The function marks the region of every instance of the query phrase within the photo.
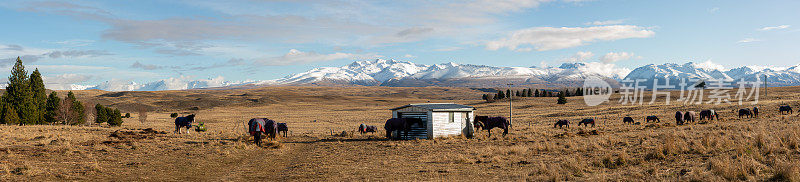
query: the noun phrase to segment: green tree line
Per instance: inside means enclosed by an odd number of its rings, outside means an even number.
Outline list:
[[[73,92],[68,92],[66,97],[60,98],[57,92],[50,92],[48,96],[41,74],[36,68],[29,76],[19,56],[11,70],[5,92],[0,98],[0,124],[15,124],[20,125],[43,124],[61,124],[76,125],[85,123],[87,117],[83,103],[76,98]],[[119,116],[118,110],[115,110],[117,116]],[[121,125],[121,118],[119,122]]]

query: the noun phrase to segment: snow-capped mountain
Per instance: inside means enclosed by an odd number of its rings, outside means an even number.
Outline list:
[[[624,80],[632,80],[641,79],[646,80],[641,83],[645,86],[652,88],[653,82],[657,79],[661,85],[665,84],[665,80],[669,81],[670,85],[677,85],[682,80],[692,79],[703,80],[722,80],[731,82],[735,82],[743,79],[746,81],[754,81],[759,80],[763,81],[765,74],[769,83],[774,86],[787,86],[800,85],[800,68],[794,66],[787,68],[766,68],[754,66],[745,66],[726,70],[719,68],[712,68],[689,62],[681,65],[669,63],[659,65],[651,64],[640,67],[635,69],[626,76]]]
[[[225,81],[223,77],[220,76],[215,78],[193,80],[187,77],[171,78],[164,79],[148,83],[142,84],[134,82],[128,82],[117,80],[112,80],[104,82],[98,85],[90,86],[85,86],[77,85],[80,87],[73,86],[73,90],[99,89],[109,91],[148,91],[171,90],[180,90],[204,88],[234,86],[255,83],[251,81],[238,82]],[[74,89],[75,88],[83,88],[81,89]]]
[[[295,74],[269,82],[263,83],[269,85],[294,85],[326,83],[364,85],[403,86],[486,86],[504,85],[510,82],[524,84],[543,84],[547,85],[556,82],[560,85],[570,85],[575,84],[589,76],[598,76],[612,80],[619,79],[630,70],[624,68],[606,67],[595,67],[586,63],[565,63],[558,67],[547,67],[543,68],[533,67],[499,67],[480,65],[449,63],[425,65],[404,61],[377,59],[370,61],[358,61],[342,67],[327,67],[317,68],[301,73]]]
[[[613,64],[590,62],[564,63],[557,67],[501,67],[469,64],[447,63],[428,65],[414,63],[407,61],[377,59],[365,61],[357,61],[341,67],[325,67],[315,68],[305,72],[289,75],[280,79],[256,81],[227,81],[221,77],[194,80],[188,77],[170,78],[147,83],[141,83],[112,80],[96,85],[47,85],[49,89],[68,90],[99,89],[110,91],[139,91],[180,90],[219,87],[226,88],[236,87],[247,88],[263,86],[302,85],[322,85],[345,86],[351,85],[374,86],[393,86],[397,87],[420,86],[469,87],[497,87],[512,83],[518,85],[529,85],[533,87],[571,87],[580,86],[585,78],[596,76],[609,82],[612,87],[618,87],[620,81],[641,79],[646,80],[639,85],[652,88],[653,81],[658,79],[661,86],[667,79],[671,85],[677,86],[684,79],[737,81],[738,80],[755,81],[766,75],[771,86],[789,86],[800,85],[800,65],[789,67],[746,66],[725,70],[720,66],[709,62],[703,63],[690,62],[683,64],[668,63],[659,65],[651,64],[639,67],[633,70],[617,67]]]

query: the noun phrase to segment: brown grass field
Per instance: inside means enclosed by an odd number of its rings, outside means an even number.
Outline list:
[[[505,137],[501,137],[499,128],[490,139],[483,130],[473,139],[454,137],[429,140],[387,141],[381,133],[368,135],[352,134],[361,122],[382,127],[384,121],[391,117],[390,108],[411,103],[438,102],[452,102],[477,107],[476,115],[507,116],[508,101],[489,103],[478,100],[483,92],[467,88],[313,87],[266,87],[246,90],[205,90],[136,92],[77,91],[76,95],[87,105],[102,103],[132,114],[134,118],[126,118],[122,128],[93,125],[77,126],[0,126],[0,176],[3,181],[167,181],[190,180],[215,181],[472,181],[768,181],[800,181],[800,118],[797,114],[779,115],[777,109],[780,104],[800,105],[800,87],[769,88],[769,97],[760,98],[761,117],[749,119],[739,119],[730,111],[740,107],[733,104],[711,105],[685,105],[674,102],[678,93],[673,92],[673,103],[667,105],[661,100],[651,105],[620,105],[616,96],[609,103],[592,107],[586,106],[581,97],[569,97],[567,105],[557,105],[555,97],[514,99],[514,129]],[[266,117],[289,124],[291,135],[260,147],[255,146],[241,124],[253,117]],[[197,121],[205,122],[210,131],[186,135],[173,133],[172,112],[197,114]],[[723,120],[676,126],[673,115],[676,110],[692,110],[697,112],[706,108],[717,109]],[[598,122],[595,128],[578,127],[576,123],[581,118],[596,118]],[[565,129],[552,128],[557,119],[569,119],[573,124]],[[623,116],[631,116],[642,125],[626,125],[621,122]],[[147,122],[140,122],[137,110],[149,109]],[[658,115],[661,123],[644,123],[646,115]]]

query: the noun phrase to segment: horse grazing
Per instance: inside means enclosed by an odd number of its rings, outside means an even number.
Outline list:
[[[719,121],[718,114],[715,110],[708,109],[710,110],[705,110],[701,111],[699,115],[700,115],[700,120],[704,120],[705,119],[710,120],[714,120],[715,118]]]
[[[497,117],[479,116],[475,116],[474,127],[475,125],[476,131],[481,129],[482,128],[488,132],[488,136],[491,137],[491,129],[496,128],[500,128],[504,130],[503,135],[503,137],[507,134],[511,125],[511,124],[506,118],[502,117]]]
[[[684,122],[695,122],[696,114],[694,111],[687,111],[689,112],[685,112],[684,117]]]
[[[780,106],[779,109],[780,114],[785,114],[783,113],[792,114],[793,112],[792,107],[787,105],[783,106]]]
[[[196,115],[192,114],[184,117],[177,117],[175,120],[176,133],[181,134],[180,129],[185,127],[186,129],[186,133],[189,134],[189,130],[192,126],[192,122],[194,121],[195,116]]]
[[[759,112],[759,108],[757,106],[755,107],[754,107],[752,111],[753,111],[753,115],[754,117],[758,117]]]
[[[266,135],[271,139],[275,138],[277,134],[277,122],[266,118],[254,118],[248,121],[249,131],[250,135],[254,137],[254,142],[259,146],[261,146],[262,133]]]
[[[656,116],[647,116],[646,118],[646,122],[650,122],[652,121],[656,122],[660,122],[660,119]]]
[[[554,128],[557,127],[562,128],[563,126],[567,126],[565,127],[569,128],[569,121],[567,120],[559,120],[554,124]]]
[[[377,127],[375,126],[363,124],[361,124],[358,129],[359,131],[362,135],[366,133],[376,133],[377,129]]]
[[[586,126],[587,128],[588,124],[591,124],[593,128],[594,126],[595,128],[595,120],[593,119],[584,119],[578,123],[578,126],[582,126],[580,125],[583,124],[585,128]]]
[[[676,124],[678,125],[682,125],[684,122],[684,113],[680,111],[677,111],[675,114]]]
[[[288,127],[289,126],[285,123],[277,123],[277,131],[279,135],[282,131],[283,132],[283,136],[286,137],[287,137]]]
[[[745,108],[743,109],[739,109],[738,116],[740,118],[746,117],[748,118],[752,118],[753,113],[752,112],[749,108]]]
[[[623,123],[626,123],[635,124],[635,123],[632,117],[624,117],[623,119]]]
[[[384,126],[384,128],[386,131],[386,137],[391,139],[391,133],[395,131],[402,131],[403,135],[401,136],[405,136],[407,137],[412,125],[414,124],[418,124],[419,126],[423,126],[423,122],[421,119],[417,118],[392,118],[387,120]],[[397,134],[400,135],[400,133]]]

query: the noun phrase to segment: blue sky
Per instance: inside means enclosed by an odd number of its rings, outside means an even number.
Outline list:
[[[24,1],[7,0],[0,3],[0,21],[4,25],[0,32],[0,69],[9,70],[12,59],[21,56],[29,69],[40,68],[49,83],[95,84],[109,80],[147,82],[168,78],[199,79],[222,77],[226,80],[268,80],[322,66],[342,66],[353,61],[378,58],[404,60],[425,64],[451,62],[500,66],[556,66],[566,62],[599,62],[615,68],[633,68],[648,64],[697,62],[730,68],[747,65],[790,66],[800,62],[800,1],[645,1],[623,0],[558,0],[388,1],[326,0],[288,1],[252,0],[230,1]]]

